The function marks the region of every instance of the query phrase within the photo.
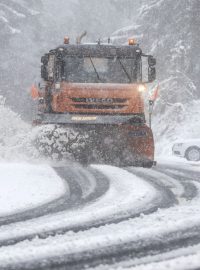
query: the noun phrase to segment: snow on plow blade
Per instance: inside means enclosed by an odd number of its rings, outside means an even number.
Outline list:
[[[36,143],[42,153],[47,156],[55,157],[61,159],[64,157],[81,163],[87,165],[93,163],[114,165],[115,166],[131,166],[152,167],[154,164],[154,145],[152,132],[150,128],[144,124],[143,117],[139,115],[131,116],[114,116],[116,115],[108,116],[93,115],[51,114],[42,114],[36,119],[36,124],[40,124],[38,135]]]

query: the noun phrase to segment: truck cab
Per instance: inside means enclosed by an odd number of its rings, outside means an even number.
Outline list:
[[[146,84],[154,81],[156,77],[156,71],[155,69],[156,61],[153,56],[144,54],[134,39],[130,39],[128,45],[118,45],[104,44],[99,42],[95,44],[64,44],[50,51],[42,57],[41,75],[43,82],[38,92],[40,107],[36,120],[38,124],[57,124],[82,130],[85,129],[89,131],[93,130],[94,137],[91,141],[94,146],[97,141],[100,145],[105,137],[118,144],[122,137],[126,138],[126,143],[117,149],[128,148],[127,154],[128,158],[123,158],[123,160],[130,160],[130,164],[134,163],[149,164],[152,166],[154,157],[154,148],[153,135],[151,130],[146,124],[144,110],[144,102],[142,93],[146,88]],[[143,74],[143,59],[147,59],[147,74]],[[107,153],[108,159],[111,160],[111,155]],[[139,143],[141,147],[135,147]],[[130,159],[132,153],[134,157]]]

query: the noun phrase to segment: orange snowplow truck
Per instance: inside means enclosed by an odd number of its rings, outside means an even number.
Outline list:
[[[145,83],[152,82],[155,80],[156,74],[155,66],[157,61],[150,55],[145,55],[133,39],[129,40],[129,44],[117,46],[98,42],[97,44],[70,44],[66,38],[64,44],[46,54],[42,58],[41,75],[43,82],[39,84],[38,93],[38,102],[39,106],[38,113],[34,122],[39,125],[47,125],[52,124],[73,129],[82,132],[83,130],[89,134],[85,138],[85,149],[82,149],[78,161],[85,163],[101,163],[120,166],[133,166],[152,167],[154,163],[154,141],[152,131],[146,124],[144,110],[143,92],[146,88]],[[148,78],[146,82],[143,81],[142,66],[142,58],[148,59]]]

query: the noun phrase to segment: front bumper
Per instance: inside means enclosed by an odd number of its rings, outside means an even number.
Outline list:
[[[108,115],[80,114],[71,114],[67,113],[63,114],[53,113],[42,113],[35,116],[34,122],[38,123],[39,124],[71,124],[76,125],[87,124],[91,125],[98,124],[109,124],[107,125],[114,124],[122,124],[126,123],[139,124],[143,124],[145,123],[145,119],[143,114],[127,115]]]

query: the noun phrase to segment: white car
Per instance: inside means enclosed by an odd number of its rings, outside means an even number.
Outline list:
[[[174,144],[172,150],[173,154],[180,157],[183,157],[190,161],[200,161],[200,139],[193,139],[191,140],[181,141],[177,143]]]

